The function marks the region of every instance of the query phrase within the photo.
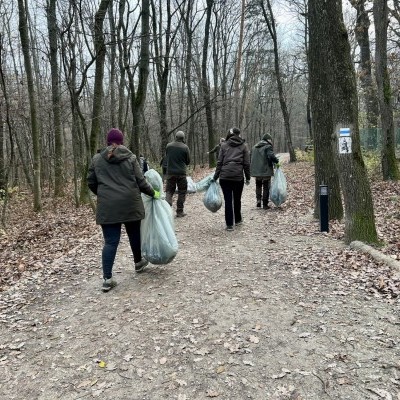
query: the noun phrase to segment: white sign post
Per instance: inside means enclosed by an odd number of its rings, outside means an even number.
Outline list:
[[[339,147],[339,154],[348,154],[352,153],[352,143],[351,132],[350,128],[340,128],[339,131],[339,139],[338,143]]]

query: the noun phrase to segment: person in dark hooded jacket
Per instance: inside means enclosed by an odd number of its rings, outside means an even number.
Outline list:
[[[225,214],[226,230],[231,231],[234,229],[234,224],[239,226],[242,222],[241,207],[241,199],[244,186],[244,177],[246,180],[246,184],[250,184],[250,166],[249,151],[244,139],[240,137],[240,130],[237,128],[231,128],[228,134],[226,141],[222,143],[215,172],[213,178],[216,182],[218,178],[223,192],[225,203]]]
[[[250,169],[252,177],[255,177],[256,185],[256,199],[257,201],[256,206],[261,208],[261,202],[262,200],[263,209],[268,209],[271,207],[268,205],[270,189],[271,182],[271,178],[274,174],[273,164],[276,164],[279,168],[279,160],[274,153],[273,149],[272,138],[269,134],[264,134],[261,141],[260,141],[252,148]]]
[[[106,292],[113,288],[117,284],[112,275],[112,271],[121,233],[121,225],[124,224],[129,240],[134,259],[136,272],[141,272],[148,265],[148,261],[141,256],[141,241],[140,232],[141,220],[146,216],[141,196],[142,192],[156,199],[160,198],[160,193],[154,190],[144,177],[137,158],[127,147],[123,146],[123,135],[120,130],[113,128],[107,133],[107,147],[94,156],[88,172],[87,183],[90,190],[97,196],[96,223],[101,225],[104,239],[104,244],[102,252],[103,283],[102,290]]]

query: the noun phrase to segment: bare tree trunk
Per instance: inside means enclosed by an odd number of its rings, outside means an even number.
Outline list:
[[[4,122],[4,118],[3,113],[4,107],[2,103],[0,103],[0,198],[5,195],[5,193],[7,190],[6,169],[5,170],[6,161],[5,156],[6,158],[6,154],[4,150],[5,148]],[[0,64],[1,73],[2,75],[2,67]]]
[[[99,7],[95,15],[94,28],[94,44],[96,57],[95,66],[95,72],[93,96],[92,119],[92,123],[90,137],[90,154],[94,155],[97,145],[97,143],[101,128],[101,118],[103,103],[103,89],[104,65],[106,53],[106,49],[103,30],[103,25],[107,10],[110,4],[111,0],[101,0]]]
[[[10,105],[7,88],[6,89],[5,77],[3,69],[3,36],[0,34],[0,86],[3,97],[0,103],[0,183],[0,193],[3,203],[1,213],[1,226],[6,229],[7,219],[7,209],[9,197],[8,188],[9,177],[13,167],[15,159],[14,143],[13,139],[12,126],[10,118]],[[4,127],[7,127],[9,134],[9,147],[6,147],[7,143],[5,136]],[[6,158],[6,153],[9,153],[7,161]],[[9,151],[4,151],[9,148]],[[7,162],[9,166],[6,166]]]
[[[41,198],[41,160],[40,137],[40,132],[38,127],[37,110],[37,104],[35,90],[30,53],[30,46],[27,22],[27,15],[24,0],[18,0],[19,18],[19,29],[21,44],[24,60],[30,106],[31,131],[33,150],[33,160],[34,204],[34,211],[40,211],[42,207]]]
[[[325,2],[325,0],[317,0],[317,4],[322,1],[324,5],[320,8],[328,15],[326,29],[328,34],[329,42],[328,48],[329,54],[327,65],[331,65],[330,84],[330,92],[333,96],[332,109],[333,125],[335,129],[332,133],[332,144],[335,155],[336,166],[339,172],[340,183],[343,194],[345,209],[345,241],[348,243],[355,240],[374,243],[378,241],[370,186],[361,152],[358,122],[358,102],[355,73],[347,32],[343,21],[342,2]],[[340,136],[341,128],[350,128],[351,137]]]
[[[114,0],[112,0],[108,9],[108,18],[110,26],[110,34],[111,38],[110,51],[110,100],[109,104],[110,114],[110,123],[111,127],[116,127],[117,117],[116,108],[117,110],[116,91],[116,59],[117,39],[115,21],[113,13],[113,6]]]
[[[375,69],[378,91],[378,95],[381,119],[382,135],[382,140],[381,159],[383,178],[385,180],[400,180],[400,174],[395,153],[395,140],[393,114],[392,99],[392,93],[389,74],[387,66],[387,40],[388,12],[388,7],[387,0],[374,0],[373,4],[373,8],[375,31],[376,40],[375,53],[376,68]]]
[[[241,107],[240,101],[241,97],[240,95],[241,71],[242,58],[243,44],[244,31],[245,9],[245,0],[242,0],[241,5],[240,31],[239,32],[239,43],[238,47],[236,64],[235,77],[235,125],[239,127],[240,125],[240,117],[241,111],[240,113]]]
[[[143,111],[146,100],[149,70],[149,64],[150,56],[149,58],[150,35],[150,0],[142,0],[141,25],[141,35],[138,84],[136,94],[132,102],[133,130],[133,139],[131,142],[131,150],[139,155],[140,151],[140,140],[144,135],[144,124]]]
[[[280,105],[284,122],[285,133],[285,137],[289,152],[290,156],[290,162],[296,162],[296,156],[292,142],[290,122],[290,118],[284,93],[280,69],[280,64],[278,44],[276,28],[274,15],[272,9],[270,0],[266,0],[268,12],[265,7],[264,0],[261,0],[260,3],[262,10],[263,16],[268,28],[270,34],[273,41],[274,53],[274,66],[277,85]]]
[[[68,19],[63,20],[63,31],[61,37],[61,50],[63,65],[70,97],[72,120],[72,138],[74,173],[74,184],[76,205],[84,203],[90,200],[86,180],[86,171],[91,159],[90,144],[90,139],[85,117],[81,110],[81,101],[87,79],[87,73],[95,61],[95,57],[92,53],[92,58],[86,65],[78,63],[80,59],[79,57],[80,41],[77,33],[80,29],[78,20],[79,10],[76,3],[69,3]],[[81,77],[81,83],[77,83],[78,70]],[[80,179],[80,188],[78,183]]]
[[[365,9],[365,4],[366,0],[352,0],[351,2],[357,13],[355,32],[356,39],[360,49],[360,72],[359,76],[365,103],[367,115],[368,128],[377,128],[379,113],[379,107],[377,95],[372,76],[372,68],[369,33],[370,22],[368,13]]]
[[[123,131],[125,131],[125,113],[126,104],[125,97],[125,91],[127,70],[129,74],[128,54],[127,43],[128,39],[127,34],[127,28],[124,22],[124,16],[126,1],[120,1],[118,11],[119,9],[118,32],[119,66],[120,76],[119,80],[118,93],[118,127]]]
[[[175,39],[178,28],[173,33],[171,29],[172,19],[170,0],[166,0],[164,5],[166,5],[166,26],[164,27],[158,22],[158,18],[162,20],[162,9],[159,6],[159,10],[161,16],[157,16],[154,0],[152,0],[153,28],[155,62],[159,92],[159,117],[161,141],[161,145],[164,150],[168,140],[167,111],[167,91],[169,82],[172,45]]]
[[[201,74],[201,85],[204,103],[205,107],[206,117],[208,132],[208,141],[212,143],[213,142],[214,134],[211,102],[210,95],[210,90],[208,80],[207,68],[208,64],[208,53],[210,30],[211,19],[212,9],[214,4],[214,0],[207,0],[206,18],[202,53]],[[211,162],[211,158],[212,154],[209,154],[209,162]]]
[[[334,129],[332,115],[332,101],[329,83],[329,77],[332,72],[327,64],[329,38],[326,30],[327,16],[319,0],[309,0],[309,9],[308,13],[309,23],[309,50],[308,55],[310,80],[309,81],[310,103],[312,115],[312,129],[314,138],[315,178],[315,189],[314,198],[315,200],[314,217],[319,219],[320,213],[320,208],[319,197],[320,185],[327,185],[329,190],[329,219],[336,219],[340,220],[343,216],[343,210],[338,173],[332,148],[332,133]]]
[[[182,16],[184,23],[187,40],[187,44],[185,64],[185,81],[187,90],[188,100],[188,108],[191,116],[195,114],[195,109],[194,96],[192,86],[192,80],[191,76],[193,56],[192,52],[193,42],[193,34],[194,30],[191,23],[192,16],[193,0],[188,0],[188,4],[186,14]],[[195,151],[195,142],[194,131],[195,119],[191,118],[189,121],[189,134],[193,145],[192,147]],[[196,153],[194,150],[194,165],[196,165]],[[162,151],[163,153],[166,147],[162,147]]]
[[[48,0],[46,8],[47,13],[48,31],[49,36],[50,58],[52,89],[52,97],[54,129],[55,162],[55,179],[54,196],[63,196],[64,179],[63,156],[63,140],[61,122],[59,76],[58,53],[58,32],[56,12],[56,6],[57,0]]]

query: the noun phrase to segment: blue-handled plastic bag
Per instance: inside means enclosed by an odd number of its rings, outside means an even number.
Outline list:
[[[196,188],[197,192],[200,192],[205,191],[209,188],[212,178],[213,180],[214,173],[212,173],[200,180],[200,181],[196,183]]]
[[[141,249],[143,257],[153,264],[167,264],[171,262],[178,252],[178,242],[175,234],[174,225],[174,221],[171,207],[163,197],[162,186],[162,179],[156,170],[151,169],[145,173],[145,177],[155,190],[159,190],[161,195],[160,199],[156,200],[142,193],[142,198],[145,210],[145,217],[141,224]]]
[[[285,202],[287,198],[287,184],[286,179],[281,167],[275,171],[275,172],[271,186],[270,193],[270,200],[277,206],[279,206]]]
[[[216,212],[221,208],[222,204],[222,196],[221,196],[219,184],[217,182],[213,181],[212,183],[211,181],[209,187],[204,195],[203,200],[203,202],[206,208],[212,212]]]

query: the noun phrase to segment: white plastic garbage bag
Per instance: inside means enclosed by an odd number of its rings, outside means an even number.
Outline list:
[[[209,175],[200,180],[200,181],[196,183],[196,188],[197,192],[201,192],[205,191],[209,188],[212,178],[213,180],[214,173],[213,173]]]
[[[279,206],[285,202],[287,198],[287,184],[286,179],[281,167],[279,167],[275,172],[271,186],[270,193],[270,200],[277,206]]]
[[[141,249],[143,257],[153,264],[169,264],[174,258],[178,251],[178,242],[175,234],[174,225],[174,221],[171,207],[164,198],[162,179],[158,172],[152,169],[145,173],[146,178],[155,190],[160,191],[160,199],[156,200],[142,193],[142,198],[145,210],[145,217],[141,224]]]
[[[187,193],[195,193],[197,190],[196,185],[195,183],[191,177],[187,177]]]
[[[205,193],[203,198],[203,202],[205,206],[208,210],[212,212],[216,212],[221,208],[222,204],[222,197],[220,191],[220,187],[218,183],[214,181],[211,181],[209,187]]]

